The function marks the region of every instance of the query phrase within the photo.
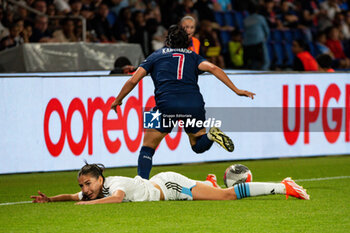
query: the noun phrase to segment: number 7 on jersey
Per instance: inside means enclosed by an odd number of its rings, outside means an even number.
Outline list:
[[[177,80],[181,80],[183,77],[183,68],[185,60],[185,55],[183,54],[175,53],[171,56],[176,57],[178,57],[178,61],[177,76]]]

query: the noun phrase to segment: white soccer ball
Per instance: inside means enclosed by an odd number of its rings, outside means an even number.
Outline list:
[[[229,166],[226,170],[224,174],[224,182],[227,188],[234,186],[235,184],[247,182],[252,182],[253,176],[252,178],[252,174],[249,168],[244,165],[240,164],[236,164]]]

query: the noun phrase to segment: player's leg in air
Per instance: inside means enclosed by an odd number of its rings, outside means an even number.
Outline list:
[[[204,128],[199,131],[196,133],[188,133],[189,138],[191,146],[193,151],[197,153],[202,153],[210,149],[214,141],[215,142],[217,143],[226,150],[230,152],[234,151],[234,145],[231,139],[218,128],[216,127],[211,127],[208,133],[206,133],[206,129]]]
[[[192,150],[197,153],[202,153],[210,149],[213,143],[216,142],[228,151],[232,152],[234,148],[232,140],[216,127],[212,127],[207,134],[205,128],[204,128],[194,134],[188,133]],[[169,132],[161,132],[155,129],[146,129],[143,142],[143,145],[140,151],[138,161],[138,175],[148,180],[150,172],[152,168],[152,159],[156,149],[162,140]]]
[[[210,149],[213,143],[216,142],[226,150],[230,152],[234,151],[234,145],[231,139],[220,130],[219,128],[215,127],[210,128],[209,132],[207,133],[205,127],[197,127],[197,124],[190,124],[184,127],[185,131],[188,135],[192,149],[195,153],[202,153]],[[179,109],[189,116],[191,116],[184,120],[194,121],[192,120],[199,121],[205,122],[206,118],[205,104],[202,96],[199,92],[185,95],[181,95],[179,98],[183,104],[183,107]]]
[[[152,160],[155,150],[163,139],[172,129],[170,128],[163,132],[156,129],[146,129],[143,142],[143,145],[140,151],[138,161],[138,175],[145,179],[149,179],[149,175],[152,168]],[[234,146],[232,140],[227,136],[219,129],[215,127],[212,127],[207,134],[205,128],[200,129],[197,133],[191,133],[187,132],[190,142],[193,151],[197,153],[202,153],[210,149],[213,143],[216,142],[228,151],[233,152]],[[187,129],[184,130],[188,131]]]
[[[159,109],[162,114],[169,115],[175,115],[175,117],[170,117],[169,121],[183,120],[185,121],[195,119],[204,122],[206,119],[205,115],[204,102],[202,95],[199,93],[195,93],[176,95],[169,95],[165,97],[160,101],[155,109]],[[191,147],[194,152],[198,153],[202,153],[210,149],[213,143],[215,142],[222,146],[225,149],[231,153],[234,149],[233,141],[219,129],[215,127],[211,128],[207,134],[205,127],[197,127],[195,123],[194,125],[185,126],[184,128],[189,137]],[[166,135],[172,131],[173,127],[165,126],[161,125],[161,128],[157,129],[147,129],[145,132],[143,145],[140,151],[138,162],[138,175],[145,179],[149,179],[149,175],[152,167],[152,158],[155,152],[155,150]],[[177,113],[179,115],[189,115],[189,118],[176,117]]]
[[[292,179],[288,177],[280,183],[251,182],[247,183],[243,183],[237,184],[230,188],[222,189],[217,188],[198,181],[196,182],[196,186],[191,189],[193,200],[235,200],[250,197],[266,195],[272,195],[277,194],[286,195],[286,197],[292,196],[301,199],[309,200],[309,196],[304,188],[295,183]]]

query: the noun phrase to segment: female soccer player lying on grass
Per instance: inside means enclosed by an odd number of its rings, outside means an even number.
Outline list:
[[[39,196],[31,196],[34,203],[66,201],[79,201],[75,204],[119,203],[122,202],[176,200],[235,200],[247,197],[254,196],[277,194],[284,194],[298,198],[308,200],[309,196],[304,189],[289,178],[284,179],[281,183],[263,183],[259,182],[241,183],[229,188],[223,189],[219,188],[214,177],[209,175],[206,182],[196,181],[174,172],[163,172],[154,176],[149,180],[144,179],[139,176],[132,178],[117,176],[103,177],[104,166],[101,164],[85,164],[78,173],[78,183],[81,188],[81,192],[74,194],[65,194],[49,197],[39,191]]]

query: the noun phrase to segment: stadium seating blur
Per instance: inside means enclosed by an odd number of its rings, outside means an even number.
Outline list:
[[[181,18],[186,15],[194,16],[198,21],[198,30],[202,20],[208,20],[217,25],[213,28],[217,33],[222,47],[221,53],[225,59],[226,68],[234,68],[229,59],[228,43],[231,39],[231,32],[236,28],[244,34],[244,19],[249,15],[247,11],[248,1],[236,1],[232,0],[230,4],[224,6],[220,1],[216,2],[200,0],[174,1],[150,1],[134,1],[122,0],[116,1],[104,0],[93,3],[87,4],[80,0],[69,0],[62,4],[56,3],[61,1],[37,0],[33,1],[22,1],[15,6],[10,2],[0,7],[0,51],[26,43],[32,42],[36,43],[57,42],[77,42],[82,41],[98,43],[139,43],[146,57],[157,48],[152,45],[156,44],[161,45],[165,38],[166,30],[170,25],[178,23]],[[307,41],[311,54],[315,57],[321,53],[316,45],[315,36],[319,31],[327,31],[329,27],[336,27],[339,31],[339,38],[341,42],[346,56],[350,56],[350,14],[348,2],[343,0],[333,1],[335,5],[329,5],[327,0],[316,0],[304,1],[300,0],[278,1],[266,1],[259,1],[258,13],[264,16],[270,28],[270,35],[266,42],[271,62],[271,69],[291,69],[293,64],[292,41],[300,39]],[[38,15],[29,12],[27,6],[49,16],[49,20],[45,30],[39,31],[38,26]],[[65,25],[66,19],[50,18],[50,16],[82,17],[86,18],[86,39],[83,38],[82,27],[82,22],[74,18],[73,23]],[[305,12],[310,15],[310,18],[304,18]],[[26,8],[20,6],[25,4]]]

